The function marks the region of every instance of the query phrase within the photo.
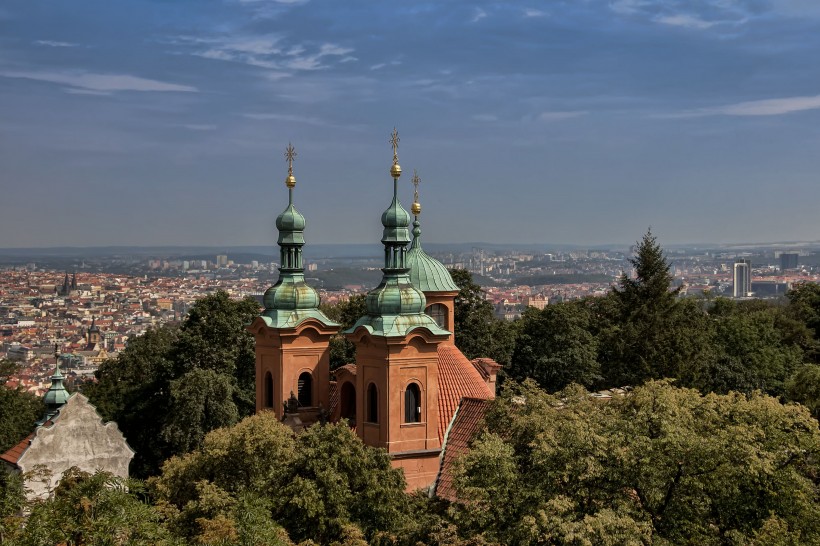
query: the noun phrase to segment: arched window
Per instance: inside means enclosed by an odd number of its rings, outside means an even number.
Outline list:
[[[405,391],[405,423],[416,423],[421,422],[421,392],[419,387],[415,382],[408,385]]]
[[[378,423],[378,393],[376,385],[373,383],[369,383],[367,391],[367,411],[366,418],[369,423]]]
[[[309,407],[313,406],[312,385],[312,375],[308,372],[303,372],[298,379],[298,394],[297,396],[300,407]]]
[[[273,381],[272,376],[270,372],[266,372],[265,376],[264,387],[264,407],[269,408],[273,408]]]
[[[448,311],[446,306],[442,304],[433,304],[428,306],[425,313],[435,320],[439,327],[446,329],[448,328],[447,322],[448,316]]]
[[[343,383],[340,394],[341,417],[349,420],[353,424],[356,422],[356,397],[355,386],[349,381]]]

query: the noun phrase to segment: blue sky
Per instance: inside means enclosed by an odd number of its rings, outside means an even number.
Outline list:
[[[273,220],[286,204],[284,149],[291,140],[298,151],[296,205],[308,218],[309,243],[379,242],[380,214],[390,200],[390,131],[399,128],[402,201],[411,202],[410,173],[419,169],[424,239],[432,242],[631,243],[651,225],[662,243],[820,240],[820,0],[559,0],[542,2],[298,0],[4,0],[0,14],[0,246],[103,245],[234,245],[275,243]]]

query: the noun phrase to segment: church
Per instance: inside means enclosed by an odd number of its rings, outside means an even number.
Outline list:
[[[319,309],[319,294],[305,282],[302,252],[306,219],[295,209],[293,163],[296,153],[290,144],[287,149],[288,173],[285,181],[289,195],[288,207],[276,218],[281,263],[279,281],[264,293],[264,310],[249,327],[256,340],[256,411],[270,411],[295,428],[308,426],[318,421],[346,419],[365,445],[387,449],[394,467],[403,469],[409,490],[423,489],[448,497],[442,483],[449,481],[447,469],[455,453],[464,450],[479,425],[482,410],[495,395],[495,379],[500,366],[490,359],[469,360],[455,345],[454,318],[455,299],[459,291],[445,266],[422,250],[417,176],[412,180],[415,185],[411,241],[411,216],[398,199],[399,182],[402,172],[398,158],[398,133],[392,133],[393,161],[389,172],[393,182],[392,200],[382,215],[384,256],[383,279],[366,297],[366,314],[342,334],[356,346],[356,360],[330,372],[329,342],[341,329]]]

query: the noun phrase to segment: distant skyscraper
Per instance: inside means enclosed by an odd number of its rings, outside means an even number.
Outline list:
[[[224,254],[220,255],[216,255],[216,263],[217,267],[226,267],[228,264],[228,256]]]
[[[781,271],[792,269],[796,269],[798,265],[798,253],[781,253],[780,255]]]
[[[733,268],[733,297],[737,298],[748,297],[752,295],[751,286],[751,265],[749,260],[745,259],[736,259]]]

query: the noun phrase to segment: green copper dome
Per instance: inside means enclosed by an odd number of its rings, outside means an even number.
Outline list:
[[[286,278],[280,278],[278,282],[273,286],[267,289],[262,300],[266,309],[294,310],[299,309],[308,309],[317,308],[320,302],[319,296],[315,289],[306,284],[303,275],[292,275]]]
[[[421,232],[419,220],[414,220],[413,241],[410,249],[407,253],[406,263],[409,270],[409,278],[413,285],[424,293],[431,292],[456,292],[460,290],[454,282],[448,270],[442,263],[428,255],[421,247],[420,236]]]
[[[402,206],[394,192],[394,198],[387,210],[382,214],[381,221],[384,227],[382,241],[383,244],[394,243],[402,243],[405,245],[410,242],[410,234],[408,228],[410,224],[410,215]]]
[[[51,385],[44,397],[44,402],[48,408],[49,412],[53,412],[61,406],[66,403],[70,395],[63,384],[64,378],[58,363],[54,373],[51,378]]]
[[[288,207],[276,218],[276,226],[279,231],[279,243],[299,243],[304,244],[303,232],[306,226],[306,222],[304,216],[290,203]]]

